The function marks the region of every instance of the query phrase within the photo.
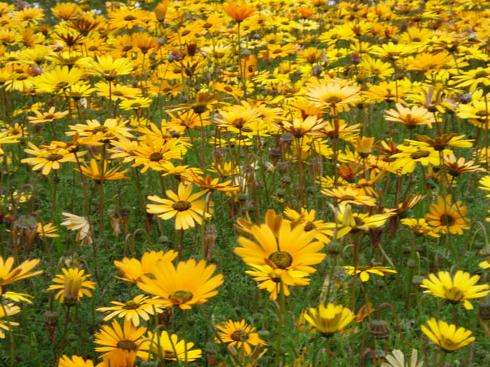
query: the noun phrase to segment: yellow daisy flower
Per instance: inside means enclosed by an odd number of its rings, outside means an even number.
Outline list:
[[[324,305],[320,305],[315,308],[310,308],[305,311],[303,315],[306,322],[315,330],[323,335],[328,337],[338,332],[342,332],[353,320],[355,316],[351,310],[343,306],[331,303]]]
[[[396,274],[397,272],[396,270],[381,266],[361,266],[356,268],[353,266],[344,266],[345,273],[351,276],[358,276],[362,282],[367,282],[370,278],[370,274],[377,275],[382,277],[386,275],[392,274]]]
[[[138,295],[126,302],[111,301],[112,306],[98,308],[97,311],[107,313],[103,321],[108,321],[115,317],[121,318],[132,321],[134,326],[138,327],[141,321],[141,320],[148,321],[151,316],[162,312],[163,308],[161,301],[157,298],[152,298],[142,295]]]
[[[229,347],[240,350],[243,350],[246,355],[251,355],[254,349],[265,345],[266,344],[260,337],[253,326],[249,325],[245,320],[237,321],[228,320],[228,321],[222,323],[215,326],[217,333],[217,341],[225,344]]]
[[[53,278],[52,283],[47,290],[56,292],[55,298],[66,305],[71,306],[80,301],[81,298],[86,297],[92,297],[92,291],[95,287],[95,282],[88,280],[90,278],[90,274],[86,274],[85,270],[77,268],[62,268],[62,274],[57,275]]]
[[[178,307],[183,310],[188,310],[196,305],[203,304],[218,293],[217,289],[223,284],[223,276],[220,274],[214,275],[216,269],[216,265],[209,265],[203,260],[197,261],[191,258],[190,260],[180,262],[175,266],[170,262],[164,267],[155,268],[150,275],[143,276],[141,280],[137,283],[138,287],[144,291],[160,298],[164,307]]]
[[[149,342],[149,351],[159,358],[162,358],[167,361],[176,361],[182,363],[186,363],[194,361],[201,358],[202,352],[200,349],[194,348],[194,343],[185,341],[181,339],[180,340],[176,334],[171,334],[166,331],[162,331],[158,333],[149,332],[147,338]]]
[[[452,278],[450,273],[445,271],[441,271],[436,274],[429,274],[422,282],[421,287],[427,289],[424,293],[429,293],[436,297],[443,298],[453,303],[462,303],[465,309],[469,310],[473,309],[473,306],[469,300],[485,297],[490,293],[490,288],[488,284],[476,285],[481,276],[476,275],[472,276],[469,273],[458,270]]]
[[[443,321],[437,320],[434,318],[430,318],[421,328],[422,332],[435,344],[446,352],[451,352],[462,348],[473,342],[476,338],[472,336],[472,332],[462,327],[458,327],[453,324],[449,324]]]
[[[211,217],[209,205],[206,212],[206,200],[202,197],[209,191],[205,190],[196,193],[192,193],[193,186],[180,183],[178,189],[177,193],[171,190],[166,191],[167,200],[155,195],[148,196],[148,199],[153,203],[147,204],[147,212],[156,215],[163,220],[167,220],[175,217],[175,228],[179,230],[185,230],[193,227],[197,224],[202,224],[204,217]]]

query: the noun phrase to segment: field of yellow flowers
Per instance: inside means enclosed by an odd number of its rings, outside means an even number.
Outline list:
[[[0,7],[0,367],[160,367],[164,366],[307,367],[475,367],[490,365],[489,205],[490,2],[473,0],[166,0],[114,1],[80,0],[3,1]]]

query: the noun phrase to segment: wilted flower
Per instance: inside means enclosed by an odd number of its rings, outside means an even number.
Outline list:
[[[386,361],[381,364],[381,367],[423,367],[424,364],[423,361],[418,359],[418,354],[417,350],[413,349],[411,353],[410,359],[406,361],[403,352],[399,350],[395,349],[389,354],[385,357]]]
[[[89,221],[84,217],[78,216],[67,212],[63,212],[64,221],[61,224],[67,227],[69,230],[77,232],[76,240],[84,244],[91,244],[92,242],[91,231],[91,227]]]

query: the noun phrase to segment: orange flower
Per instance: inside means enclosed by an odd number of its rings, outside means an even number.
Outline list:
[[[244,2],[242,1],[230,1],[222,5],[225,11],[231,18],[240,23],[241,22],[252,15],[254,13],[254,9]]]
[[[154,10],[155,15],[158,21],[162,23],[164,22],[168,7],[170,0],[161,0],[156,6]]]
[[[301,7],[297,9],[297,10],[301,17],[307,19],[312,17],[314,13],[314,11],[312,8],[306,7]]]

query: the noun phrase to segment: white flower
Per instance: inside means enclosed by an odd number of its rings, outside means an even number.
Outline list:
[[[91,244],[92,242],[90,227],[89,221],[84,217],[79,216],[66,212],[62,213],[64,220],[61,224],[67,228],[72,231],[78,231],[77,234],[76,240],[85,244]]]
[[[402,351],[398,350],[393,350],[391,354],[390,354],[385,357],[386,361],[381,364],[381,367],[423,367],[423,361],[418,361],[418,354],[417,350],[413,349],[412,348],[412,352],[411,356],[410,361],[405,362],[405,357]]]

